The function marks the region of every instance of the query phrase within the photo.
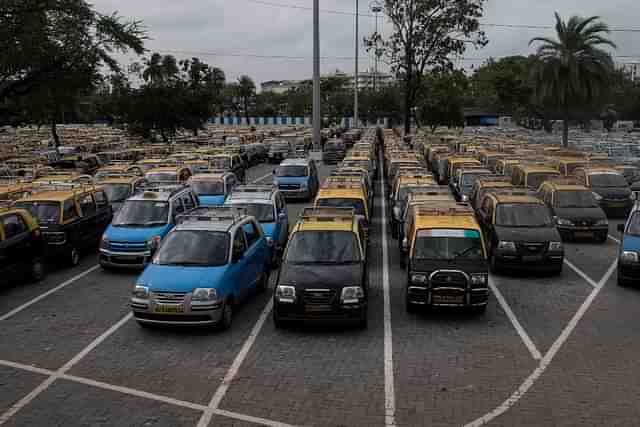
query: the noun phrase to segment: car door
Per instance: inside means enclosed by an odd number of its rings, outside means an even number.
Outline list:
[[[282,194],[278,193],[276,197],[276,203],[278,215],[278,221],[280,225],[277,244],[279,244],[281,248],[284,248],[288,239],[289,222],[288,221],[288,212],[287,207]]]
[[[247,267],[249,272],[247,284],[249,289],[254,289],[264,270],[266,264],[267,250],[265,242],[260,228],[252,219],[243,224],[243,229],[245,234],[247,245],[247,249],[245,253],[245,258],[247,261]]]
[[[82,233],[83,246],[88,247],[101,236],[98,229],[97,218],[97,207],[91,193],[87,193],[79,196],[78,201],[79,207],[80,207],[82,227],[83,232]]]
[[[97,190],[93,195],[95,202],[97,211],[96,212],[96,222],[97,226],[96,230],[97,238],[100,239],[102,234],[106,229],[110,223],[113,216],[113,212],[111,206],[108,202],[108,198],[106,194],[101,190]]]
[[[230,276],[229,278],[233,287],[233,292],[236,297],[240,299],[245,299],[251,286],[250,273],[248,265],[247,253],[247,246],[244,228],[240,226],[236,228],[233,238],[232,253],[232,263],[230,267]]]
[[[4,260],[0,260],[0,268],[4,268],[14,274],[28,266],[30,262],[37,254],[33,244],[32,236],[27,225],[21,216],[16,213],[11,213],[0,216],[0,226],[2,227],[4,238],[0,244],[4,253]]]

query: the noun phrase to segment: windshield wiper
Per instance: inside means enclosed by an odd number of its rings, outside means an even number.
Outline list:
[[[141,224],[145,226],[160,225],[164,225],[167,223],[164,221],[151,221],[143,224]]]
[[[460,252],[454,254],[454,260],[460,257],[462,257],[466,255],[471,251],[473,250],[477,250],[479,248],[473,247],[469,247]]]

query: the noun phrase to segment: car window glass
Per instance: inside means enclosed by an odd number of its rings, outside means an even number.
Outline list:
[[[78,215],[75,204],[73,200],[67,200],[64,202],[63,209],[63,219],[65,222],[70,220],[76,218]]]
[[[97,191],[94,195],[97,206],[100,207],[106,206],[108,203],[108,199],[106,195],[103,191]]]
[[[180,198],[176,198],[173,202],[173,215],[180,214],[184,212],[185,210],[183,206]]]
[[[79,202],[81,210],[83,216],[90,216],[96,214],[96,207],[95,203],[91,194],[86,194],[80,198]]]
[[[15,214],[11,214],[0,218],[0,221],[4,230],[5,239],[10,239],[27,231],[27,227],[23,220],[19,215]]]
[[[233,243],[233,250],[234,258],[245,253],[246,247],[244,232],[242,228],[239,228],[236,232]]]
[[[192,199],[190,193],[189,194],[188,192],[183,194],[180,198],[184,207],[184,211],[189,211],[195,207],[195,204]]]
[[[249,222],[245,224],[244,224],[243,228],[245,233],[247,243],[247,247],[251,247],[260,237],[260,233],[258,229],[254,223],[253,222]]]

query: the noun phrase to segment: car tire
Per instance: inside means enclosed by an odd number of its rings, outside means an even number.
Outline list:
[[[270,268],[269,266],[265,266],[264,270],[261,275],[260,279],[259,279],[257,284],[256,289],[258,293],[262,293],[265,292],[268,287]]]
[[[367,311],[364,311],[364,312],[361,317],[358,321],[358,325],[357,326],[359,330],[366,330],[368,326],[368,320]]]
[[[283,320],[280,319],[275,310],[274,309],[273,315],[273,319],[275,328],[278,329],[282,329],[286,326]]]
[[[80,262],[80,253],[76,247],[71,247],[68,258],[68,261],[71,266],[77,266]]]
[[[490,259],[490,272],[494,274],[499,274],[500,270],[496,260],[496,256],[493,254],[491,254]]]
[[[30,267],[30,275],[31,279],[35,282],[39,282],[43,280],[46,275],[46,266],[42,258],[36,258],[32,263]]]
[[[233,320],[233,305],[232,300],[228,299],[223,305],[221,318],[219,324],[219,329],[223,331],[227,330],[231,327]]]

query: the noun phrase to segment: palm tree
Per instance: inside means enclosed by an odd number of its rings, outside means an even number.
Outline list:
[[[238,79],[238,93],[243,102],[243,106],[246,120],[246,123],[249,124],[249,117],[248,106],[250,98],[255,95],[255,85],[252,79],[249,76],[243,75]]]
[[[535,85],[536,94],[539,100],[561,111],[563,119],[563,145],[568,147],[568,130],[570,111],[573,106],[589,105],[598,100],[608,87],[608,83],[613,70],[613,61],[610,55],[600,47],[608,46],[616,49],[615,44],[604,36],[609,33],[609,27],[596,16],[585,18],[573,16],[566,22],[555,12],[557,40],[544,37],[533,38],[529,44],[540,42],[536,55],[538,60],[533,68],[532,75]]]

